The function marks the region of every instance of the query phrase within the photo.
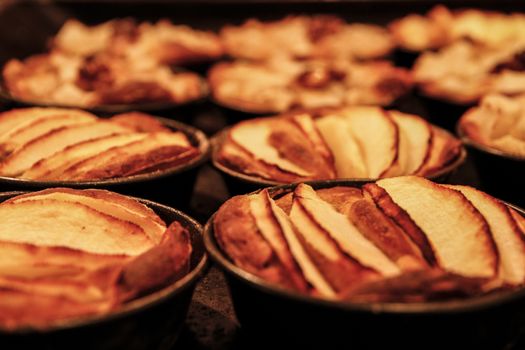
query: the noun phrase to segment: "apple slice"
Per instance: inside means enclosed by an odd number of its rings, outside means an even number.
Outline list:
[[[320,226],[302,206],[299,200],[294,196],[293,204],[290,213],[290,218],[292,223],[296,230],[297,237],[302,246],[311,260],[336,294],[344,293],[344,291],[355,285],[369,280],[378,278],[379,274],[373,270],[366,267],[350,257],[342,250],[338,244],[323,227]]]
[[[249,196],[236,196],[224,203],[215,215],[214,222],[214,231],[218,244],[235,265],[268,281],[293,289],[295,286],[277,256],[269,242],[263,236],[257,227],[255,219],[251,212]]]
[[[368,178],[378,178],[384,176],[388,169],[396,163],[398,155],[399,132],[397,126],[391,119],[387,113],[380,108],[376,107],[352,107],[344,110],[343,114],[348,125],[350,132],[357,142],[362,152],[364,160],[366,164]]]
[[[387,257],[393,261],[403,270],[412,270],[421,269],[429,266],[422,257],[421,253],[417,247],[404,232],[404,231],[393,222],[380,210],[379,210],[371,199],[362,199],[353,203],[348,212],[348,216],[351,221],[363,236],[377,246]]]
[[[316,152],[322,156],[326,160],[327,164],[334,166],[334,158],[331,151],[319,131],[312,116],[310,114],[302,113],[292,116],[291,118],[294,122],[303,132],[307,137],[307,138],[313,145]],[[332,177],[336,178],[335,177],[335,172]]]
[[[87,124],[72,126],[68,126],[54,130],[33,140],[14,152],[0,163],[0,173],[4,176],[16,176],[21,174],[40,160],[48,157],[70,145],[94,138],[117,133],[127,133],[132,130],[114,123],[100,121]]]
[[[428,157],[430,153],[430,148],[432,137],[432,132],[430,124],[423,119],[417,116],[396,111],[387,111],[397,125],[399,130],[399,143],[398,160],[383,176],[389,177],[412,174],[421,167],[424,162]]]
[[[436,128],[437,127],[432,127],[432,135],[433,133],[430,152],[426,160],[416,172],[417,175],[426,176],[431,175],[437,171],[441,170],[445,166],[449,164],[453,160],[457,158],[461,151],[461,142],[458,140],[452,137],[444,131]]]
[[[105,136],[80,142],[69,146],[47,158],[42,159],[36,163],[22,174],[21,177],[24,178],[39,180],[59,180],[62,173],[64,171],[75,163],[106,151],[114,147],[117,147],[141,140],[148,136],[144,133],[131,133],[127,134],[118,134]]]
[[[242,122],[234,126],[230,131],[229,136],[233,142],[248,152],[256,159],[272,165],[276,166],[282,170],[303,177],[308,177],[312,175],[310,172],[285,158],[282,157],[277,150],[270,143],[270,137],[273,131],[272,124],[276,120],[269,119],[265,120]]]
[[[299,184],[294,191],[294,199],[311,221],[313,225],[318,226],[318,230],[325,232],[328,237],[346,254],[363,266],[378,272],[385,276],[392,276],[400,273],[400,269],[378,248],[371,242],[365,238],[351,222],[342,214],[338,212],[328,203],[322,200],[310,186],[303,184]]]
[[[263,190],[257,194],[249,196],[250,200],[250,210],[255,220],[256,225],[259,231],[272,248],[292,282],[298,291],[307,291],[308,287],[305,279],[293,256],[284,234],[284,229],[275,212],[275,209],[272,205],[272,201],[269,196],[267,190]]]
[[[436,266],[436,258],[432,247],[427,237],[419,227],[414,222],[407,213],[396,204],[384,189],[374,183],[370,183],[363,186],[363,191],[366,197],[372,199],[378,208],[394,221],[398,226],[402,228],[407,235],[419,249],[427,262],[432,266]]]
[[[0,230],[0,239],[8,242],[27,243],[43,246],[53,246],[70,248],[98,254],[125,255],[138,255],[152,247],[153,243],[140,227],[130,222],[121,220],[82,204],[49,199],[29,200],[18,203],[4,203],[0,205],[0,219],[2,223]],[[51,227],[55,229],[45,229]]]
[[[378,180],[377,185],[384,189],[395,204],[409,215],[415,225],[419,227],[427,237],[435,254],[438,265],[451,272],[470,277],[490,278],[496,275],[498,264],[497,250],[486,221],[479,211],[460,193],[434,183],[421,177],[410,176]]]
[[[342,117],[337,115],[329,115],[316,119],[315,124],[324,140],[333,154],[337,176],[339,178],[366,178],[368,173],[364,159],[358,144],[356,140],[348,130],[348,126]]]
[[[162,221],[152,210],[132,199],[103,190],[88,190],[82,191],[63,188],[57,188],[46,190],[15,197],[15,198],[7,201],[4,203],[21,203],[27,201],[43,200],[48,199],[59,201],[75,203],[79,203],[93,209],[104,213],[122,221],[130,222],[142,228],[149,238],[154,244],[158,244],[166,229],[166,225]]]
[[[285,213],[277,204],[274,200],[270,200],[271,208],[282,230],[284,236],[287,242],[291,252],[295,260],[299,266],[305,278],[315,289],[315,290],[319,295],[331,298],[335,296],[335,292],[328,282],[318,269],[303,247],[291,222],[289,217]]]
[[[460,192],[478,209],[487,221],[499,252],[499,277],[506,283],[513,285],[523,284],[525,278],[525,239],[515,221],[512,217],[508,207],[496,199],[482,192],[467,186],[455,186],[447,185],[446,187],[451,188]]]
[[[51,116],[64,115],[69,115],[82,118],[83,117],[92,118],[96,118],[96,116],[90,113],[78,109],[60,108],[26,108],[14,109],[6,112],[0,113],[0,136],[3,140],[5,134],[8,133],[15,132],[24,128],[36,120],[40,119],[44,119]]]
[[[78,116],[72,115],[51,115],[45,118],[37,119],[24,127],[18,128],[14,131],[5,133],[0,138],[0,148],[3,154],[8,154],[17,148],[22,147],[27,143],[55,129],[71,125],[77,125],[84,124],[95,121],[96,118],[88,115],[86,116],[82,115]]]
[[[516,223],[520,229],[523,235],[525,236],[525,217],[524,217],[519,213],[515,210],[511,208],[509,208],[511,214]]]
[[[164,160],[168,157],[172,156],[181,155],[183,151],[188,150],[186,146],[185,135],[178,133],[166,133],[162,132],[147,134],[145,138],[107,149],[106,151],[80,160],[67,167],[59,177],[63,180],[88,180],[98,178],[107,178],[117,176],[126,176],[127,174],[143,167],[144,159],[148,165],[154,163],[156,159],[147,156],[156,150],[165,147],[174,147],[165,154],[157,156],[157,160]],[[130,162],[131,157],[135,157],[136,163]],[[121,164],[128,164],[124,169]]]

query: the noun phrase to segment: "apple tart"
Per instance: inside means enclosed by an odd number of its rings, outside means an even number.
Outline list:
[[[334,107],[346,104],[353,105],[389,105],[412,90],[412,79],[408,70],[395,67],[388,61],[358,62],[347,60],[292,60],[284,58],[276,58],[265,62],[238,61],[218,63],[209,71],[208,80],[213,98],[222,105],[247,112],[258,113],[276,113],[298,108]]]
[[[500,151],[509,155],[525,159],[525,96],[524,94],[512,97],[500,95],[488,95],[483,98],[478,106],[471,109],[460,119],[459,126],[461,132],[471,140],[477,143]]]
[[[87,56],[73,56],[56,50],[48,53],[36,55],[23,60],[12,59],[7,62],[2,71],[4,85],[10,96],[21,101],[42,104],[83,107],[90,108],[111,105],[125,105],[159,103],[181,104],[202,98],[206,93],[202,79],[195,73],[183,71],[175,71],[166,65],[159,65],[149,60],[121,57],[103,53]]]
[[[212,32],[197,30],[184,25],[176,25],[165,19],[152,23],[145,22],[137,23],[131,19],[112,20],[98,25],[88,26],[74,19],[69,19],[51,41],[51,48],[68,55],[87,57],[97,55],[102,53],[126,57],[130,60],[145,62],[153,61],[157,64],[182,64],[216,60],[224,54],[219,36]]]
[[[258,178],[281,183],[286,183],[320,179],[350,178],[357,179],[372,179],[412,174],[432,177],[459,158],[463,150],[460,141],[441,129],[433,126],[420,117],[391,110],[387,111],[377,107],[347,107],[336,109],[326,109],[293,113],[272,117],[254,119],[241,122],[228,129],[217,142],[214,152],[214,161],[227,169]]]
[[[507,14],[500,12],[485,11],[476,9],[450,10],[444,6],[440,5],[430,10],[426,15],[411,14],[395,21],[390,24],[390,31],[397,45],[409,51],[422,51],[430,49],[437,49],[464,39],[477,43],[493,47],[505,47],[509,42],[518,41],[525,42],[525,15],[520,13]]]
[[[352,59],[373,59],[387,56],[394,48],[394,43],[387,30],[375,25],[355,23],[350,24],[335,16],[320,15],[316,16],[291,16],[275,21],[263,22],[256,19],[250,19],[238,26],[226,26],[221,29],[220,36],[227,54],[235,58],[254,60],[265,60],[275,57],[285,57],[302,59],[316,57]]]
[[[525,42],[510,42],[500,47],[492,47],[468,41],[459,41],[436,52],[425,52],[417,59],[412,72],[415,83],[424,95],[459,104],[473,104],[483,96],[490,93],[497,93],[507,95],[513,95],[525,92]]]
[[[190,234],[177,220],[168,226],[149,208],[136,200],[114,193],[102,190],[77,190],[58,188],[16,196],[0,204],[0,328],[10,330],[30,327],[44,329],[64,322],[89,316],[104,315],[117,310],[133,300],[153,292],[178,280],[189,272],[192,248]]]
[[[277,286],[312,296],[356,302],[422,302],[471,297],[497,290],[522,286],[525,280],[525,262],[524,217],[497,199],[468,186],[440,185],[422,177],[404,176],[380,180],[365,185],[361,188],[336,186],[315,190],[307,184],[300,184],[290,191],[274,191],[267,189],[247,195],[233,197],[220,208],[213,220],[214,234],[221,249],[235,265]]]
[[[108,119],[99,118],[89,112],[73,109],[49,108],[23,108],[0,113],[0,176],[11,177],[40,181],[89,181],[123,177],[173,168],[186,163],[199,156],[202,152],[192,144],[183,132],[170,130],[152,116],[136,112],[120,114]]]

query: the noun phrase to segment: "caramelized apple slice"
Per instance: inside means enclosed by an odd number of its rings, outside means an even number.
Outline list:
[[[167,127],[160,121],[151,115],[139,112],[129,112],[112,116],[111,121],[122,125],[129,128],[133,129],[138,132],[144,133],[153,132],[171,132],[171,130]]]
[[[97,154],[74,163],[64,170],[60,177],[63,180],[89,180],[99,178],[108,178],[118,176],[125,176],[132,172],[136,172],[144,167],[144,159],[146,165],[174,156],[182,155],[182,152],[189,149],[185,146],[187,141],[185,135],[181,133],[149,133],[146,137],[117,147],[113,147],[100,154]],[[156,158],[148,155],[163,147],[174,147]],[[122,168],[123,163],[128,168]],[[133,159],[135,162],[128,161]]]
[[[142,228],[149,238],[154,244],[158,244],[166,229],[164,222],[150,209],[130,198],[102,190],[76,190],[64,188],[57,188],[53,189],[45,190],[16,197],[3,203],[21,203],[27,201],[35,201],[48,199],[74,203],[79,203],[93,209],[112,216],[120,220],[132,223]]]
[[[482,192],[467,186],[446,186],[460,192],[478,209],[487,221],[499,252],[499,275],[503,282],[514,285],[523,283],[525,279],[525,240],[510,212],[507,206],[496,199]]]
[[[364,196],[373,200],[373,201],[380,210],[390,218],[400,227],[401,227],[414,244],[418,247],[426,261],[432,266],[436,266],[436,258],[432,247],[427,237],[404,210],[394,203],[392,199],[385,190],[374,183],[370,183],[363,186]]]
[[[348,126],[342,117],[335,115],[327,115],[316,120],[316,125],[321,135],[333,154],[337,176],[340,178],[366,178],[368,173],[364,159],[356,140],[348,130]]]
[[[461,151],[461,142],[447,134],[445,131],[432,127],[432,139],[430,152],[426,160],[416,172],[417,175],[425,176],[430,175],[440,170],[447,165],[457,157]]]
[[[47,158],[42,159],[35,164],[21,175],[22,178],[41,180],[58,180],[63,172],[75,163],[106,151],[114,147],[118,147],[133,142],[141,140],[147,137],[147,134],[141,133],[130,133],[128,134],[119,134],[99,137],[101,138],[92,139],[69,146]]]
[[[270,144],[270,137],[273,131],[272,124],[275,120],[271,120],[252,121],[236,124],[230,131],[229,136],[237,145],[243,148],[252,155],[255,159],[260,160],[268,164],[276,166],[282,170],[303,177],[310,177],[312,174],[303,168],[283,157],[279,153],[277,149]]]
[[[181,278],[189,272],[190,268],[190,260],[192,252],[191,238],[189,232],[178,222],[176,221],[171,224],[163,235],[160,243],[144,253],[136,257],[123,267],[117,281],[117,294],[116,298],[119,302],[123,302],[157,289],[161,288],[170,284]]]
[[[376,206],[371,199],[361,199],[352,204],[348,213],[348,217],[361,233],[366,238],[372,242],[403,270],[412,270],[426,268],[427,264],[422,257],[421,253],[417,247],[393,221],[389,218],[380,210]]]
[[[291,119],[295,122],[304,133],[309,141],[313,144],[315,150],[319,154],[324,158],[328,165],[334,166],[334,158],[327,144],[321,135],[314,121],[313,117],[309,114],[302,113],[300,114],[294,115]],[[332,171],[331,177],[335,179],[335,167]]]
[[[17,203],[10,202],[0,204],[0,239],[9,242],[28,243],[43,246],[53,246],[70,248],[98,254],[111,254],[138,255],[151,248],[154,244],[140,227],[131,222],[122,220],[82,204],[51,199],[39,199],[37,200],[28,200]],[[56,229],[42,231],[42,227],[53,227]]]
[[[296,187],[294,194],[294,201],[299,205],[311,222],[327,235],[343,252],[354,259],[361,265],[374,270],[386,276],[392,276],[400,273],[399,268],[379,249],[371,242],[364,237],[358,230],[345,216],[338,212],[328,203],[320,199],[314,190],[309,185],[301,184]],[[293,215],[293,206],[292,208],[292,217]]]
[[[18,109],[14,109],[6,112],[0,113],[0,134],[3,139],[6,132],[12,133],[21,130],[32,123],[37,120],[59,115],[69,115],[82,118],[86,117],[89,118],[97,118],[92,114],[81,110],[66,108],[68,109],[60,108],[22,108]]]
[[[36,120],[25,127],[17,129],[16,131],[5,133],[0,140],[0,148],[2,149],[2,153],[7,154],[33,140],[55,129],[71,125],[79,125],[89,123],[95,121],[97,118],[90,116],[58,115],[56,116],[49,116],[46,118]]]
[[[430,153],[432,134],[430,124],[420,117],[395,111],[387,111],[397,125],[399,130],[399,144],[398,159],[396,163],[385,173],[385,177],[389,177],[412,174],[421,167],[424,162],[428,157]]]
[[[277,217],[274,207],[272,207],[272,201],[269,196],[267,190],[262,190],[260,193],[249,196],[250,200],[250,210],[255,220],[258,230],[270,245],[275,253],[292,282],[298,291],[307,291],[307,284],[298,266],[293,257],[284,235],[284,229]]]
[[[519,213],[513,209],[511,208],[509,208],[510,211],[513,218],[520,229],[523,235],[525,236],[525,217],[524,217]]]
[[[296,229],[298,239],[306,252],[324,278],[330,285],[334,292],[338,294],[342,293],[352,286],[373,279],[379,278],[380,275],[372,269],[366,267],[348,256],[324,228],[319,225],[303,207],[298,199],[294,198],[290,214],[290,218],[292,223]]]
[[[328,282],[318,269],[303,247],[294,228],[291,223],[289,218],[281,208],[272,200],[270,200],[270,205],[275,217],[281,228],[284,236],[287,242],[291,252],[297,264],[300,268],[305,278],[314,288],[319,295],[331,298],[335,296],[335,292]]]
[[[286,287],[294,289],[294,285],[271,246],[262,235],[258,229],[250,208],[250,200],[248,196],[236,196],[224,203],[218,211],[214,220],[214,230],[215,236],[220,247],[226,254],[237,266],[266,280]]]
[[[131,130],[114,123],[106,122],[95,122],[76,126],[69,126],[54,130],[33,140],[14,152],[0,164],[0,174],[7,176],[16,176],[21,174],[40,160],[48,157],[70,145],[98,137],[119,133],[127,133]]]
[[[394,203],[398,205],[400,209],[406,212],[413,221],[426,235],[433,249],[438,265],[448,271],[469,277],[475,277],[486,278],[495,277],[498,265],[498,256],[495,244],[486,221],[479,211],[460,193],[434,183],[421,177],[407,176],[379,180],[376,184],[385,190]]]
[[[348,124],[350,132],[356,140],[363,154],[367,169],[367,178],[378,178],[384,176],[388,169],[394,165],[397,160],[398,154],[398,127],[391,119],[388,114],[378,107],[352,107],[343,111],[345,119]]]

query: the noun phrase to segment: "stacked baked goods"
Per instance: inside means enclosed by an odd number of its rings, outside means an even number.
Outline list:
[[[420,117],[378,107],[344,107],[291,113],[272,117],[253,119],[241,122],[228,129],[217,142],[213,157],[215,162],[228,169],[257,178],[282,183],[321,179],[349,178],[358,179],[371,179],[412,174],[424,176],[433,176],[460,158],[462,150],[460,141],[448,133],[430,124]]]
[[[4,84],[9,94],[18,100],[35,103],[84,107],[95,107],[103,105],[113,105],[168,102],[178,104],[198,99],[206,95],[206,90],[200,77],[194,73],[174,70],[172,65],[200,61],[214,60],[222,56],[222,46],[217,36],[213,33],[194,30],[186,26],[175,26],[164,19],[154,24],[136,23],[131,20],[115,20],[91,27],[86,26],[74,19],[66,22],[60,31],[51,41],[50,52],[32,56],[23,60],[13,59],[7,62],[3,69]]]
[[[525,159],[525,95],[521,95],[510,97],[499,95],[487,95],[481,101],[479,105],[469,110],[460,120],[458,128],[468,139],[486,147],[496,150],[508,155]]]
[[[395,44],[388,30],[376,25],[356,23],[351,24],[336,16],[327,15],[306,16],[289,16],[279,20],[263,22],[256,19],[250,19],[238,26],[229,25],[222,28],[220,34],[226,52],[229,56],[240,59],[255,60],[266,60],[273,57],[284,56],[300,59],[319,57],[330,58],[340,58],[373,59],[386,56],[393,51]]]
[[[500,12],[472,9],[451,10],[441,4],[433,8],[425,15],[411,14],[392,22],[389,27],[391,33],[397,46],[410,51],[422,51],[432,49],[438,49],[456,42],[466,40],[480,45],[495,46],[501,46],[513,41],[525,41],[525,15],[521,13],[514,13],[508,14]]]
[[[105,315],[125,307],[128,302],[153,292],[173,283],[188,273],[192,251],[190,233],[176,220],[168,226],[154,211],[136,200],[103,190],[75,190],[58,188],[12,197],[0,205],[0,328],[13,330],[31,327],[45,329],[64,322],[97,315]]]
[[[393,66],[389,61],[360,62],[342,59],[322,60],[323,59],[295,60],[284,57],[279,57],[261,62],[238,61],[218,63],[210,70],[208,78],[211,94],[215,101],[225,106],[252,113],[277,113],[299,108],[336,107],[343,105],[377,105],[386,106],[408,93],[412,87],[412,78],[407,70]]]
[[[493,197],[468,186],[439,185],[421,177],[406,176],[380,180],[365,185],[361,188],[338,186],[315,190],[307,184],[299,184],[290,192],[262,190],[258,192],[233,198],[224,204],[213,219],[214,233],[219,246],[235,265],[279,287],[318,297],[359,302],[419,302],[471,297],[522,285],[525,280],[525,217]]]
[[[389,27],[399,47],[412,51],[422,52],[413,67],[414,82],[423,94],[430,97],[462,105],[473,104],[489,93],[511,95],[522,93],[525,80],[523,72],[525,68],[525,15],[516,13],[508,14],[470,9],[452,11],[442,6],[437,6],[425,16],[413,14],[393,22]]]
[[[183,132],[169,129],[152,116],[137,112],[133,112],[116,115],[111,118],[100,118],[88,112],[74,109],[52,108],[23,108],[0,113],[0,176],[13,177],[41,181],[90,181],[130,176],[174,168],[190,161],[201,155],[201,150],[194,146]]]
[[[250,113],[277,113],[299,108],[309,108],[348,105],[389,105],[410,91],[413,85],[409,70],[395,67],[389,62],[382,59],[394,50],[394,43],[387,29],[375,25],[348,23],[338,17],[321,15],[317,16],[291,16],[275,21],[263,22],[251,19],[238,26],[226,26],[221,29],[220,35],[226,53],[235,60],[216,64],[207,75],[213,100],[224,106]]]

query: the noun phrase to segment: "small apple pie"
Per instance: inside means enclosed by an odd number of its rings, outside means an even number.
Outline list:
[[[516,41],[500,47],[492,47],[464,40],[456,42],[436,52],[425,52],[417,60],[412,71],[415,83],[424,95],[435,98],[459,104],[473,104],[483,96],[490,93],[498,93],[506,95],[513,95],[525,92],[525,43]]]
[[[65,54],[56,50],[49,53],[32,56],[24,60],[12,59],[7,62],[2,71],[4,85],[8,92],[13,98],[30,103],[82,107],[86,108],[109,105],[126,105],[156,103],[165,103],[180,104],[202,98],[206,93],[201,78],[195,73],[173,71],[168,65],[156,65],[153,61],[120,57],[103,53],[89,56],[77,56]]]
[[[480,105],[471,109],[460,119],[459,128],[469,139],[477,143],[500,151],[507,154],[525,159],[525,96],[524,94],[513,97],[508,97],[500,95],[488,95],[482,99]]]
[[[409,71],[395,67],[387,61],[355,62],[348,60],[305,60],[299,61],[281,58],[263,62],[253,62],[241,61],[217,63],[209,73],[208,80],[213,98],[222,105],[252,113],[274,113],[286,111],[295,108],[312,108],[344,105],[388,105],[409,92],[412,87],[412,80]]]
[[[183,277],[189,272],[192,247],[190,234],[177,220],[168,226],[154,211],[136,200],[111,192],[100,190],[76,190],[57,188],[16,196],[0,204],[0,329],[11,330],[30,328],[45,329],[70,320],[108,314],[126,305],[130,301],[160,289]]]
[[[433,126],[420,117],[395,111],[387,111],[377,107],[346,107],[346,108],[299,112],[273,117],[254,119],[241,122],[233,126],[220,136],[214,151],[214,161],[222,166],[237,172],[258,178],[281,183],[286,183],[320,179],[350,178],[359,179],[372,179],[412,174],[431,177],[459,159],[462,149],[460,141],[444,131]]]
[[[510,42],[518,41],[525,42],[525,15],[520,13],[507,14],[500,12],[494,12],[472,9],[456,10],[452,11],[443,6],[439,5],[430,10],[426,15],[411,14],[395,21],[390,24],[390,31],[398,46],[410,51],[422,51],[430,49],[437,49],[461,40],[466,39],[472,42],[493,47],[504,47]]]
[[[152,61],[158,64],[172,64],[176,65],[206,61],[214,61],[223,55],[222,45],[218,36],[212,32],[197,30],[184,25],[175,25],[167,20],[161,20],[155,23],[137,23],[130,19],[113,20],[94,26],[88,26],[74,19],[69,19],[51,41],[51,48],[68,55],[87,57],[102,54],[110,54],[125,57],[129,60],[143,61]]]
[[[200,155],[201,151],[190,143],[186,135],[180,131],[174,131],[164,126],[154,117],[136,112],[121,114],[108,119],[98,118],[92,114],[81,110],[52,108],[24,108],[0,113],[0,176],[21,178],[39,181],[90,181],[129,176],[173,168],[186,163]]]
[[[317,57],[351,59],[373,59],[387,56],[394,48],[394,43],[387,30],[376,25],[364,24],[349,24],[335,16],[317,15],[319,16],[290,16],[277,21],[262,22],[253,18],[238,26],[226,26],[222,28],[220,34],[226,53],[235,58],[255,60],[265,60],[275,57],[286,57],[298,59]]]
[[[440,185],[421,177],[402,176],[369,183],[360,188],[337,186],[315,190],[307,184],[300,184],[288,192],[264,189],[256,193],[234,197],[221,206],[213,221],[214,233],[219,246],[235,265],[278,286],[308,295],[332,299],[359,302],[423,302],[472,297],[497,290],[521,286],[525,281],[525,217],[495,198],[468,186]]]

